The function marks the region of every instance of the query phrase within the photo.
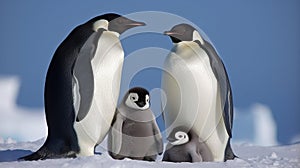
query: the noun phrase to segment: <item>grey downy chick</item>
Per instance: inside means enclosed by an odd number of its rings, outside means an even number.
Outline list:
[[[174,128],[168,137],[168,142],[167,147],[163,157],[163,161],[174,162],[198,162],[209,161],[213,161],[213,157],[211,152],[207,145],[203,142],[199,138],[193,131],[186,128],[187,127],[180,126],[175,128]]]
[[[155,160],[158,154],[162,154],[163,150],[163,143],[161,134],[156,122],[155,118],[150,108],[150,97],[149,92],[145,89],[140,87],[136,87],[130,89],[125,95],[122,101],[116,110],[115,116],[113,120],[112,126],[108,136],[108,148],[110,156],[116,159],[121,159],[128,158],[138,160],[156,161]]]

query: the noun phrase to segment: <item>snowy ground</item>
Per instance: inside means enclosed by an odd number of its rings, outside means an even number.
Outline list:
[[[111,167],[116,168],[139,168],[143,167],[156,168],[173,168],[190,167],[213,168],[219,168],[223,167],[234,168],[273,168],[277,167],[284,168],[300,168],[300,143],[287,146],[267,147],[252,146],[248,144],[236,145],[233,146],[235,152],[241,158],[231,161],[210,163],[206,162],[200,163],[172,163],[160,162],[161,157],[155,162],[138,161],[127,159],[119,161],[120,160],[114,160],[105,152],[103,152],[103,148],[99,146],[96,151],[104,153],[101,156],[100,154],[90,157],[81,157],[74,159],[53,159],[42,161],[24,161],[20,162],[15,160],[19,157],[26,155],[39,148],[42,144],[44,140],[39,140],[35,142],[15,142],[9,139],[7,140],[0,139],[0,167],[6,168],[15,167],[30,168],[55,167],[70,167],[75,168],[79,167],[100,168],[107,168]]]

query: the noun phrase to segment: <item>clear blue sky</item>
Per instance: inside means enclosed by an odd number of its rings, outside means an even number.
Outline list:
[[[7,0],[0,0],[0,45],[1,49],[0,64],[0,76],[17,75],[21,77],[22,85],[18,100],[19,105],[29,107],[43,107],[43,90],[46,72],[55,49],[74,27],[97,15],[109,12],[124,14],[142,11],[158,11],[169,12],[184,17],[199,26],[207,34],[218,50],[227,68],[233,89],[235,107],[246,108],[255,102],[259,102],[267,105],[273,110],[278,127],[278,138],[281,143],[287,143],[294,136],[300,133],[300,126],[299,122],[300,116],[300,46],[300,1],[296,0],[255,0],[251,1],[241,0],[232,0],[224,1],[220,0],[200,1],[185,1],[175,2],[170,0],[162,1],[101,1],[97,0],[87,1],[76,1],[72,0],[62,1],[47,1],[29,0],[25,1]],[[144,47],[158,47],[170,49],[172,45],[167,37],[157,34],[142,34],[124,41],[123,46],[127,54]],[[152,82],[157,86],[160,80],[153,78]],[[145,73],[155,76],[155,71]]]

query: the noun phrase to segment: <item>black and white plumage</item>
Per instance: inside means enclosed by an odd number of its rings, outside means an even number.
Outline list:
[[[195,132],[185,127],[180,126],[175,128],[174,128],[167,139],[168,139],[169,143],[167,145],[165,153],[164,151],[163,161],[174,162],[201,162],[212,161],[213,157],[211,152],[207,145],[206,146],[205,142],[200,142],[201,140]]]
[[[109,129],[114,113],[118,99],[124,54],[119,38],[120,34],[133,27],[145,25],[144,23],[134,21],[117,14],[111,13],[98,16],[76,27],[59,46],[55,52],[48,69],[45,85],[45,94],[44,92],[46,120],[48,127],[48,135],[46,141],[40,149],[32,154],[21,158],[21,160],[32,160],[67,157],[75,157],[78,155],[82,155],[86,156],[94,154],[94,147],[103,140]]]
[[[167,98],[166,107],[164,111],[164,116],[167,128],[171,130],[176,127],[182,125],[191,128],[209,147],[213,155],[214,161],[221,161],[235,158],[230,145],[230,139],[232,135],[233,107],[231,87],[225,67],[213,46],[206,40],[202,36],[195,28],[187,24],[180,24],[173,27],[170,31],[166,31],[164,34],[170,36],[174,44],[174,47],[169,55],[165,60],[163,77],[162,78],[162,87],[166,94]]]
[[[163,143],[161,134],[156,122],[155,118],[150,108],[150,97],[149,93],[145,88],[136,87],[129,90],[124,97],[123,100],[118,107],[116,111],[115,117],[110,131],[108,137],[108,146],[109,154],[115,159],[120,159],[129,158],[139,160],[155,161],[157,155],[163,153]]]

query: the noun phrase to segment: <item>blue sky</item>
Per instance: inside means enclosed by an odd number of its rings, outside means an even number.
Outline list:
[[[288,143],[293,136],[300,134],[300,126],[299,122],[300,114],[300,74],[300,0],[266,0],[262,1],[258,0],[249,1],[243,0],[230,0],[226,1],[218,0],[192,2],[188,1],[175,2],[170,0],[162,1],[113,1],[106,2],[97,0],[85,1],[47,1],[29,0],[25,1],[3,0],[0,3],[0,44],[1,48],[0,65],[0,76],[18,75],[21,79],[22,83],[17,102],[20,106],[31,107],[43,107],[43,90],[46,72],[55,49],[74,27],[97,15],[109,12],[124,14],[143,11],[156,11],[169,12],[185,18],[191,21],[203,30],[214,44],[221,56],[226,66],[232,84],[235,107],[246,108],[257,102],[265,104],[270,107],[273,112],[278,128],[278,140],[282,143]],[[172,47],[170,39],[160,34],[139,34],[123,41],[124,51],[128,54],[145,47],[158,47],[168,49]],[[145,70],[145,74],[151,79],[151,85],[158,86],[160,81],[158,72],[154,70]],[[150,87],[148,81],[144,81],[138,84]],[[140,78],[139,73],[135,79]]]

